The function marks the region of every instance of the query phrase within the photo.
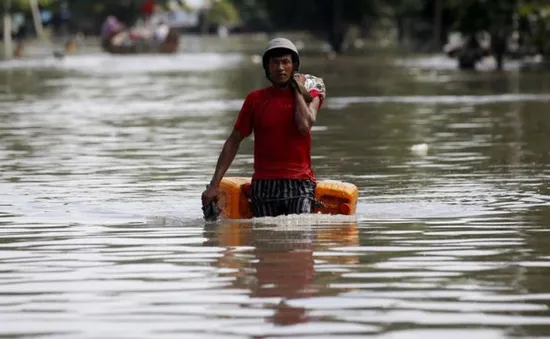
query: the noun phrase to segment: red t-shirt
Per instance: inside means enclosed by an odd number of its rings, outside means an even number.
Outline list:
[[[315,177],[311,165],[310,151],[311,147],[311,133],[303,134],[299,131],[295,122],[295,100],[293,92],[289,89],[280,89],[272,86],[250,92],[247,96],[240,111],[234,126],[240,133],[242,137],[247,137],[254,131],[254,170],[253,179],[309,179],[315,181]],[[309,92],[314,97],[320,96],[320,92],[314,89]]]

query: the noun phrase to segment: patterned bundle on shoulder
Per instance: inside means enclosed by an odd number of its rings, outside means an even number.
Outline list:
[[[323,97],[324,98],[326,98],[326,87],[323,79],[310,74],[304,74],[305,79],[305,87],[309,92],[311,89],[315,89],[319,91]]]

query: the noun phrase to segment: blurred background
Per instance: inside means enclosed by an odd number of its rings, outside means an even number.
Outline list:
[[[215,1],[1,0],[2,33],[0,78],[0,338],[367,338],[543,338],[550,334],[550,136],[549,1],[506,0],[223,0]],[[349,181],[360,189],[356,215],[351,217],[319,215],[209,224],[203,221],[199,196],[211,178],[220,151],[248,91],[269,85],[259,62],[268,39],[278,36],[290,37],[300,49],[302,72],[324,78],[328,93],[312,130],[312,162],[317,178]],[[251,176],[253,142],[247,138],[226,175]]]
[[[549,52],[548,34],[550,5],[547,1],[511,0],[393,0],[389,1],[317,0],[305,0],[298,3],[288,0],[274,2],[262,0],[15,0],[3,0],[2,12],[4,19],[3,29],[5,58],[25,57],[24,46],[39,38],[64,43],[66,53],[73,52],[80,45],[85,45],[99,39],[107,50],[121,53],[133,46],[135,50],[151,48],[173,53],[180,46],[165,41],[169,35],[175,39],[181,34],[216,35],[220,37],[235,35],[267,34],[299,32],[322,42],[322,50],[328,53],[351,53],[369,46],[394,47],[408,51],[441,52],[457,60],[457,68],[470,69],[483,59],[493,58],[497,69],[501,69],[505,58],[519,59],[526,63],[540,63]],[[124,30],[128,34],[111,41],[112,36]],[[166,42],[163,46],[151,47],[152,40]]]

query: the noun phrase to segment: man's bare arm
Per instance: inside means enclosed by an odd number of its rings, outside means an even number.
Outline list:
[[[237,153],[240,146],[241,142],[244,138],[239,134],[241,133],[237,130],[235,128],[225,142],[217,162],[215,171],[211,180],[210,185],[217,187],[221,181],[226,172],[232,163]]]
[[[304,96],[297,92],[295,93],[296,102],[295,121],[300,132],[304,134],[310,131],[316,120],[317,113],[320,105],[320,101],[319,97],[315,97],[308,105],[303,97]]]

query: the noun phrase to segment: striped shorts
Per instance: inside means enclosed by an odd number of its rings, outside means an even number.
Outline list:
[[[310,180],[292,180],[288,179],[280,180],[253,180],[251,184],[251,203],[254,217],[261,217],[294,214],[311,213],[313,209],[313,204],[315,197],[315,193],[316,183]]]

